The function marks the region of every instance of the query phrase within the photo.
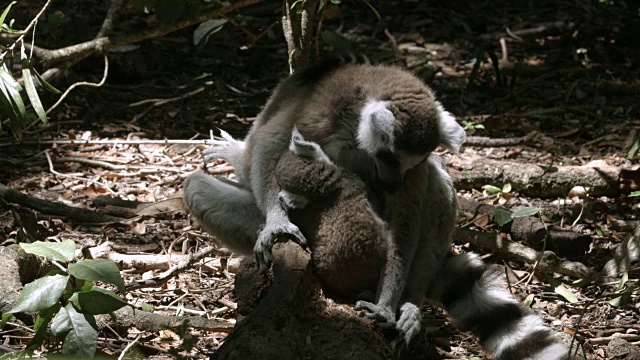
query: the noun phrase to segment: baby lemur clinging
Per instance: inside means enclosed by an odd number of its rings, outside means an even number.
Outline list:
[[[314,271],[321,281],[324,290],[335,296],[354,300],[364,292],[376,291],[389,247],[393,245],[385,222],[380,219],[368,198],[366,185],[354,175],[334,165],[317,143],[305,141],[298,131],[294,129],[289,150],[281,159],[275,171],[278,184],[281,188],[279,199],[284,209],[288,211],[290,217],[309,241]]]

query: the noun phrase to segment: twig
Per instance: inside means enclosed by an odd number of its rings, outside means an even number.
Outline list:
[[[127,344],[127,346],[123,349],[122,353],[118,356],[118,360],[123,360],[126,354],[139,340],[142,336],[142,333],[139,333],[134,340]],[[116,1],[120,1],[118,0],[113,0]]]
[[[198,94],[204,91],[206,87],[201,87],[197,89],[185,94],[175,97],[167,99],[149,99],[134,103],[129,105],[131,107],[141,105],[145,103],[156,101],[141,113],[134,116],[134,117],[129,123],[135,122],[143,117],[147,114],[153,109],[172,102],[183,100],[190,97]]]
[[[77,87],[82,86],[97,87],[101,87],[105,82],[107,78],[109,66],[108,57],[105,53],[104,58],[104,64],[105,62],[103,76],[99,83],[79,82],[75,83],[68,88],[61,96],[56,103],[47,110],[45,114],[48,114],[61,104],[62,102],[71,91]]]
[[[197,140],[172,140],[166,139],[164,140],[44,140],[40,141],[36,140],[32,141],[24,141],[20,143],[0,143],[0,147],[4,147],[22,145],[101,145],[174,145],[178,144],[197,145],[207,145],[207,139]]]
[[[113,195],[117,197],[117,193],[109,188],[108,186],[98,181],[90,179],[75,176],[67,174],[63,174],[56,171],[55,170],[48,151],[45,151],[45,155],[46,155],[49,166],[49,168],[50,172],[57,176],[76,179],[81,181],[85,181],[93,183],[99,185],[103,187]]]
[[[27,34],[36,24],[38,20],[42,15],[50,4],[52,0],[47,0],[47,1],[39,12],[29,24],[22,32],[22,33],[16,40],[13,44],[6,48],[6,50],[0,54],[0,63],[8,53],[12,52],[16,45],[22,41]]]

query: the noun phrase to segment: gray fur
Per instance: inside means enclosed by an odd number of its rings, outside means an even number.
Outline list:
[[[245,186],[234,188],[226,198],[219,194],[228,190],[226,184],[219,182],[191,181],[185,189],[185,202],[193,214],[205,225],[205,229],[230,247],[246,250],[252,244],[259,264],[263,269],[269,265],[272,244],[282,235],[292,237],[304,246],[307,236],[317,255],[313,259],[320,271],[327,270],[324,283],[339,290],[360,290],[378,286],[377,303],[358,302],[356,307],[363,310],[365,315],[387,324],[394,324],[408,342],[420,326],[415,308],[421,304],[427,292],[434,301],[442,302],[438,295],[447,294],[456,284],[438,282],[446,275],[449,249],[456,216],[455,192],[450,178],[440,158],[430,153],[439,143],[456,152],[465,135],[461,127],[445,114],[427,87],[407,72],[391,67],[347,64],[318,79],[314,84],[298,82],[295,75],[278,86],[246,138],[242,157],[236,156],[240,150],[219,153],[232,159],[240,172],[239,177]],[[322,179],[321,187],[313,191],[303,189],[286,189],[294,194],[301,194],[309,198],[309,205],[300,213],[316,211],[323,216],[338,216],[326,204],[332,184],[337,184],[342,177],[336,175],[340,169],[348,170],[364,181],[370,212],[361,224],[371,224],[371,219],[379,218],[381,224],[373,229],[389,229],[391,237],[371,235],[363,236],[364,242],[331,243],[333,247],[324,249],[313,241],[323,236],[340,238],[345,229],[336,227],[328,234],[311,234],[303,231],[309,227],[304,217],[297,218],[296,211],[287,214],[280,204],[280,187],[276,175],[283,171],[283,164],[304,159],[287,151],[294,125],[304,138],[319,144],[337,168],[325,162],[319,177],[306,176],[307,181]],[[385,101],[395,120],[392,146],[388,146],[382,157],[357,147],[357,136],[361,112],[367,101]],[[344,284],[346,272],[373,268],[375,276]],[[248,229],[258,229],[262,220],[266,225],[257,237],[247,230],[237,234],[239,218],[249,222]],[[233,202],[241,204],[247,211],[240,215]],[[214,207],[225,221],[213,219]],[[352,228],[358,228],[356,220],[349,220]],[[397,190],[393,193],[382,193],[380,189]],[[355,257],[362,260],[357,263],[349,263]],[[399,310],[401,319],[396,323],[396,314]],[[380,249],[386,250],[381,260]],[[325,206],[320,211],[313,206]],[[230,209],[230,215],[221,215]]]

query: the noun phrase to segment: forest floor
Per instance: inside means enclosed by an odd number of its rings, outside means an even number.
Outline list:
[[[110,53],[109,80],[101,88],[78,88],[50,118],[48,126],[31,129],[24,136],[28,143],[15,145],[5,130],[0,141],[0,183],[33,196],[77,207],[109,212],[109,206],[96,206],[95,198],[116,197],[134,204],[129,220],[108,224],[81,224],[20,208],[22,219],[33,219],[33,226],[18,223],[12,210],[0,210],[0,242],[6,246],[17,242],[20,226],[33,239],[75,240],[79,248],[92,248],[109,240],[115,252],[143,256],[171,253],[178,257],[185,250],[211,243],[207,235],[193,227],[180,201],[181,182],[192,172],[204,169],[212,174],[233,177],[231,167],[221,161],[203,165],[200,145],[131,144],[127,142],[149,139],[206,139],[220,128],[239,138],[245,134],[276,83],[288,74],[287,55],[277,16],[247,18],[237,25],[227,24],[204,45],[193,46],[193,27]],[[444,107],[454,114],[471,137],[512,138],[530,135],[527,141],[511,146],[464,146],[459,155],[443,154],[455,179],[460,179],[464,160],[518,163],[536,168],[608,166],[637,174],[639,157],[627,158],[640,128],[640,68],[639,25],[612,4],[582,5],[577,2],[533,1],[527,6],[489,2],[460,5],[454,0],[446,8],[414,2],[388,1],[375,8],[385,22],[382,28],[372,10],[363,2],[343,3],[324,19],[321,50],[359,51],[376,61],[408,68],[433,88]],[[608,301],[621,283],[622,273],[599,285],[578,283],[577,278],[533,271],[534,267],[506,254],[483,253],[484,260],[505,267],[510,290],[539,313],[550,327],[571,337],[579,321],[577,340],[588,359],[608,359],[607,344],[617,336],[637,345],[640,341],[640,298],[637,293],[614,306]],[[574,179],[575,187],[562,196],[539,194],[534,197],[501,182],[459,190],[459,196],[510,209],[538,207],[547,224],[587,236],[590,240],[559,256],[584,263],[599,273],[619,245],[633,233],[633,221],[640,220],[640,197],[627,196],[637,188],[639,178],[625,178],[613,193],[591,195],[590,184]],[[166,307],[161,312],[171,315],[185,313],[235,323],[234,275],[230,268],[198,266],[182,272],[158,287],[136,289],[125,294],[129,303]],[[439,350],[431,354],[410,354],[415,359],[484,357],[476,339],[449,326],[443,311],[425,306],[425,324],[440,324],[438,333],[423,336],[419,341],[435,341]],[[142,354],[164,357],[181,342],[176,332],[142,332]],[[56,86],[62,88],[77,81],[98,80],[103,72],[101,59],[89,59],[78,65]],[[191,355],[200,359],[224,342],[226,332],[192,331],[199,339]],[[505,233],[492,216],[479,217],[461,211],[459,225],[473,230]],[[123,274],[126,282],[150,278],[169,267],[162,259],[145,267],[134,264]],[[123,343],[114,333],[100,334],[100,352],[117,355]],[[30,332],[0,334],[4,344],[19,348]],[[64,139],[99,141],[90,145],[36,143]],[[499,57],[499,78],[488,55],[491,51]],[[456,251],[475,249],[473,244],[456,245]],[[256,35],[271,26],[266,35],[256,40],[244,30]],[[638,270],[628,274],[628,284],[638,280]],[[122,144],[98,143],[104,140],[122,140]],[[474,73],[474,57],[480,65]]]

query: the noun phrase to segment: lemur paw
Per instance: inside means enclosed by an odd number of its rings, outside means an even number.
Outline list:
[[[220,129],[221,137],[225,140],[218,140],[212,139],[204,141],[206,145],[212,145],[201,153],[204,157],[204,163],[207,163],[215,159],[229,160],[232,155],[244,151],[245,145],[244,141],[236,140],[229,134],[223,130]]]
[[[298,194],[293,193],[285,190],[281,190],[278,195],[279,200],[282,208],[285,210],[303,209],[309,204],[309,200],[306,196]]]
[[[411,303],[404,303],[400,309],[400,316],[397,322],[396,327],[398,334],[394,340],[391,343],[392,348],[395,348],[404,344],[408,345],[415,336],[420,332],[422,319],[420,309],[415,305]]]
[[[314,142],[308,141],[305,140],[296,128],[294,128],[292,135],[291,143],[289,149],[297,155],[315,160],[325,161],[326,162],[331,163],[331,161],[327,155],[325,154],[320,145]]]
[[[261,273],[265,273],[270,268],[272,261],[272,248],[276,241],[279,241],[279,238],[285,236],[294,241],[304,248],[308,247],[306,239],[297,226],[286,220],[284,220],[276,224],[267,223],[260,233],[254,247],[254,253],[256,261]]]
[[[359,301],[355,304],[354,308],[356,311],[360,310],[360,316],[375,320],[376,322],[376,326],[383,329],[388,329],[396,327],[396,320],[395,313],[389,309],[385,307],[377,305],[373,303],[365,301]]]

